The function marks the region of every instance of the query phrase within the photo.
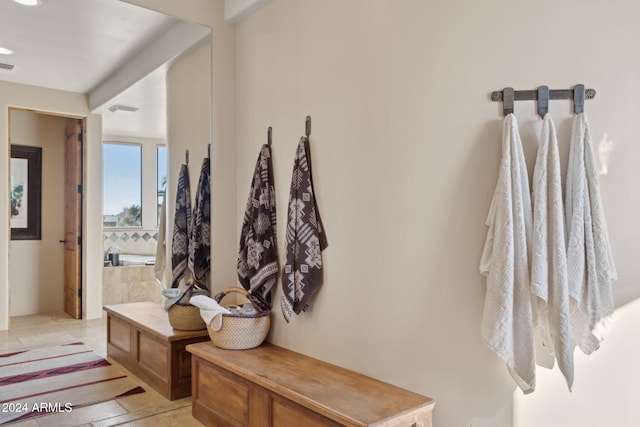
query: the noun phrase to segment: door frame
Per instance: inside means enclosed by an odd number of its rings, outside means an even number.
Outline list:
[[[86,234],[86,216],[84,213],[86,172],[85,171],[87,140],[87,116],[62,113],[12,106],[8,106],[7,117],[7,129],[9,157],[10,157],[12,132],[11,127],[11,111],[21,111],[44,115],[59,117],[72,120],[80,120],[83,141],[81,148],[80,162],[78,167],[81,181],[82,189],[80,197],[80,228],[82,239],[82,243],[80,246],[80,278],[80,315],[79,320],[86,317],[85,309],[86,305],[85,299],[87,294],[86,289],[85,274],[83,274],[86,246],[85,238]],[[9,329],[10,327],[10,305],[7,306],[9,321]],[[13,285],[9,282],[9,296],[11,299],[11,290]],[[61,143],[64,144],[66,135],[62,135]],[[10,223],[7,225],[10,237]],[[61,311],[64,311],[64,300],[63,301],[63,306]],[[10,263],[8,264],[9,270],[11,269]],[[62,290],[64,299],[64,286]],[[7,181],[11,176],[7,175]]]

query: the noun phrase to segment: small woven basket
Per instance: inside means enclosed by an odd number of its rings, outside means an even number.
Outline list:
[[[181,305],[177,303],[169,308],[168,313],[169,322],[174,329],[187,331],[198,330],[202,330],[207,327],[200,314],[200,311],[198,307],[191,305]]]
[[[253,348],[259,346],[264,341],[268,334],[270,326],[270,312],[269,307],[248,292],[244,288],[234,287],[226,289],[218,294],[214,299],[219,303],[225,295],[232,293],[240,293],[246,297],[253,305],[256,310],[256,314],[249,315],[237,314],[222,314],[222,322],[221,328],[217,331],[213,329],[210,325],[207,325],[208,333],[214,345],[222,349],[240,350]]]

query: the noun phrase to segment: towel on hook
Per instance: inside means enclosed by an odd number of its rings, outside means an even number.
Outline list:
[[[203,160],[196,194],[194,211],[192,217],[192,222],[190,231],[188,265],[198,286],[202,289],[208,289],[208,274],[210,270],[211,237],[210,236],[210,162],[208,157]]]
[[[323,278],[323,271],[322,252],[328,245],[317,206],[313,185],[309,141],[307,137],[302,137],[297,147],[292,176],[290,191],[286,238],[286,256],[283,274],[283,294],[281,298],[281,307],[285,320],[289,323],[293,311],[297,314],[307,309],[310,300],[321,287]]]
[[[480,271],[486,278],[487,287],[481,328],[483,342],[504,361],[512,377],[525,394],[535,390],[535,363],[529,265],[532,218],[528,176],[516,119],[513,114],[508,114],[503,121],[502,154],[498,178],[486,224],[489,226],[480,264]]]
[[[573,351],[569,311],[569,302],[563,206],[559,152],[555,126],[547,113],[543,119],[541,136],[534,171],[532,186],[532,197],[533,217],[531,271],[531,292],[534,297],[534,324],[544,346],[554,355],[570,390],[573,384],[574,374]]]
[[[255,295],[261,297],[271,305],[273,289],[278,277],[279,267],[277,244],[276,199],[272,164],[271,147],[266,143],[262,147],[255,166],[252,182],[242,225],[237,262],[237,272],[239,280],[243,287]]]
[[[583,112],[574,118],[571,139],[566,184],[565,216],[567,227],[567,258],[572,328],[575,342],[585,354],[589,354],[598,348],[611,325],[614,309],[612,283],[618,278],[611,251],[600,193],[588,120]]]
[[[191,199],[189,173],[187,164],[183,164],[180,169],[177,186],[173,232],[172,239],[172,277],[171,288],[178,288],[183,278],[187,280],[191,278],[191,274],[188,270],[189,240],[190,235],[189,228],[191,225]]]
[[[161,288],[166,288],[166,279],[165,275],[166,259],[166,189],[163,194],[158,227],[158,235],[154,268],[154,275]]]

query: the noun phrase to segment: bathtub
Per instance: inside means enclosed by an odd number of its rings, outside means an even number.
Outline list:
[[[152,301],[157,303],[161,303],[165,300],[161,293],[161,288],[156,279],[154,273],[155,257],[147,255],[119,254],[119,267],[105,266],[102,271],[102,283],[103,305],[130,303],[131,302]]]
[[[155,265],[155,255],[125,254],[118,254],[119,263],[116,267],[127,266],[151,266]],[[110,262],[105,261],[104,267],[113,267]]]

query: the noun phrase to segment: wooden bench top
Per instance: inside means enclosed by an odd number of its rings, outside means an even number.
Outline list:
[[[177,341],[195,337],[208,336],[207,329],[192,331],[175,330],[169,322],[167,313],[161,305],[153,302],[137,302],[132,303],[109,305],[102,307],[109,315],[120,319],[128,323],[133,324],[140,329],[163,340],[170,341]]]
[[[348,420],[359,425],[369,425],[399,414],[412,412],[420,409],[431,410],[435,402],[430,398],[343,368],[267,343],[249,350],[226,350],[215,347],[211,341],[188,345],[187,349],[192,355],[235,374],[290,400],[334,420]]]

